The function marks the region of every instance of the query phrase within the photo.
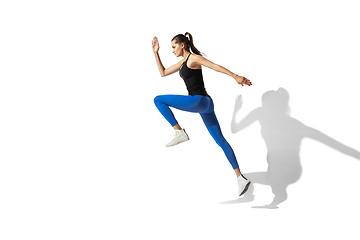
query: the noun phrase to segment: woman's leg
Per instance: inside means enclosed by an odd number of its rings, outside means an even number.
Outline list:
[[[235,171],[237,177],[241,175],[241,174],[238,163],[232,148],[231,147],[224,137],[221,131],[218,121],[214,112],[210,112],[212,113],[204,113],[200,114],[209,132],[217,144],[221,147],[225,154],[228,160]]]
[[[169,106],[166,102],[168,99],[172,99],[170,97],[166,97],[169,95],[162,95],[164,96],[159,96],[155,97],[154,102],[156,106],[165,119],[170,123],[172,127],[173,127],[178,124],[177,120],[176,120],[174,115]]]
[[[176,130],[182,130],[182,129],[179,124],[177,124],[173,126],[173,129]]]
[[[170,108],[171,107],[177,108],[177,109],[190,112],[198,112],[207,111],[211,103],[211,99],[207,97],[203,96],[193,96],[171,95],[164,95],[160,96],[157,96],[154,100],[156,106],[161,113],[164,117],[171,125],[175,131],[174,139],[170,142],[166,144],[167,148],[189,140],[189,136],[187,134],[184,129],[182,129],[175,118],[173,113]]]
[[[251,182],[246,178],[242,175],[236,158],[232,148],[231,147],[222,134],[218,121],[214,112],[213,111],[210,113],[201,113],[201,116],[209,132],[219,146],[221,147],[230,163],[235,171],[237,178],[239,194],[239,196],[243,195],[248,189],[250,185]]]
[[[209,103],[207,97],[196,95],[197,96],[186,95],[188,96],[182,95],[162,95],[155,97],[154,102],[159,111],[170,124],[171,126],[180,130],[181,128],[178,123],[173,113],[170,108],[171,107],[181,110],[191,112],[198,113],[203,112],[208,110],[210,101]]]

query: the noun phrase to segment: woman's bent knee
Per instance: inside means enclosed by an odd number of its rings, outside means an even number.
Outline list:
[[[157,105],[161,103],[161,97],[159,96],[157,96],[154,98],[154,102],[156,106]]]

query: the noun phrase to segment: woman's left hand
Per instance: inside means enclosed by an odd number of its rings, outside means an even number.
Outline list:
[[[244,84],[249,86],[253,85],[252,84],[249,79],[245,78],[246,77],[236,75],[235,78],[235,79],[237,83],[242,85],[243,87],[244,85]]]
[[[152,48],[154,53],[157,53],[158,52],[160,47],[159,44],[157,37],[154,37],[152,41]]]

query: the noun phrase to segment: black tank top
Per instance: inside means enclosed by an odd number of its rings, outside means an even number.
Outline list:
[[[191,69],[187,66],[187,62],[191,54],[189,54],[187,58],[181,67],[179,72],[185,83],[188,91],[188,94],[193,96],[196,95],[201,95],[210,97],[207,93],[205,89],[204,84],[202,73],[202,69]]]

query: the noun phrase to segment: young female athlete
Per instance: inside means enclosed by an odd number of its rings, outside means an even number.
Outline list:
[[[153,37],[152,46],[158,68],[162,77],[167,76],[180,70],[180,75],[185,82],[189,95],[185,96],[181,95],[163,95],[155,97],[154,102],[159,111],[175,130],[175,135],[173,140],[165,146],[170,147],[189,140],[187,133],[180,126],[169,107],[171,107],[185,111],[198,113],[202,116],[203,121],[209,132],[219,146],[221,147],[230,163],[235,171],[239,188],[239,196],[243,195],[247,190],[251,182],[241,174],[235,155],[231,147],[222,134],[218,121],[214,112],[214,107],[212,99],[206,92],[204,85],[201,66],[205,66],[214,70],[228,75],[234,78],[238,84],[252,86],[251,82],[244,77],[235,74],[223,67],[213,63],[202,56],[198,49],[194,47],[192,35],[188,32],[184,34],[178,34],[172,39],[171,44],[176,58],[181,56],[184,58],[176,64],[166,69],[164,67],[162,63],[158,52],[160,47],[157,37]]]

